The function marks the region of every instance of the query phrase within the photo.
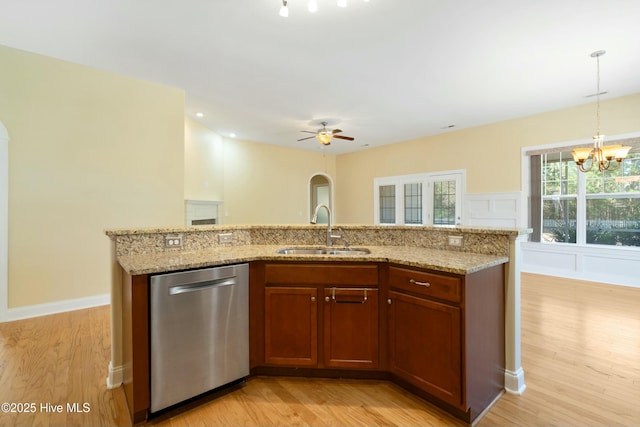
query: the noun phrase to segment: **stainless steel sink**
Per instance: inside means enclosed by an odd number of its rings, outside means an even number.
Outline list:
[[[278,254],[297,255],[361,255],[370,254],[370,250],[365,248],[338,248],[334,249],[330,248],[283,248],[276,251]]]
[[[325,254],[326,250],[322,248],[285,248],[277,250],[278,255],[279,254],[297,255],[302,254]]]
[[[344,248],[346,249],[329,250],[325,253],[332,255],[361,255],[370,254],[370,250],[365,248],[353,248],[355,249],[348,248]]]

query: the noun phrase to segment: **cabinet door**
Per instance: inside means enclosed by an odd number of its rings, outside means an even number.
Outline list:
[[[324,288],[324,363],[326,367],[357,368],[377,368],[379,351],[378,342],[379,329],[378,324],[378,289],[338,288]]]
[[[317,288],[279,287],[266,287],[265,292],[265,360],[267,364],[278,365],[316,367],[317,363]]]
[[[457,406],[461,404],[461,385],[462,377],[461,354],[461,321],[460,308],[405,294],[392,291],[389,294],[391,304],[389,308],[390,348],[390,366],[393,373],[436,397]]]

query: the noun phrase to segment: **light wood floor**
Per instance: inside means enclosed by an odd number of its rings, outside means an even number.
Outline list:
[[[522,286],[522,352],[527,388],[522,396],[504,395],[480,422],[478,427],[519,425],[528,426],[564,425],[569,426],[640,426],[640,289],[571,281],[523,273]],[[38,318],[0,324],[0,403],[37,404],[34,413],[0,413],[0,426],[85,426],[130,426],[121,388],[111,391],[105,389],[106,368],[110,359],[109,310],[107,306]],[[152,421],[153,426],[301,426],[367,426],[371,425],[462,426],[461,422],[390,383],[382,381],[338,380],[258,377],[250,380],[230,393],[201,401],[180,411]],[[69,413],[66,404],[89,403],[90,411],[85,413]],[[63,406],[63,413],[46,413],[41,406],[47,403]]]

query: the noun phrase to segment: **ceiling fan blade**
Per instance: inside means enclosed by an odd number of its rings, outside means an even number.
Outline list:
[[[314,132],[302,130],[303,131],[299,131],[305,133],[310,133],[315,134],[318,132]]]
[[[307,137],[300,139],[296,140],[299,141],[303,141],[309,139],[315,138],[315,136],[310,136],[312,137]]]
[[[353,137],[343,136],[337,135],[332,136],[337,139],[341,139],[351,141],[355,140],[354,139]]]
[[[339,129],[335,129],[331,131],[333,135],[334,134],[335,136],[335,134],[340,133],[343,131]]]

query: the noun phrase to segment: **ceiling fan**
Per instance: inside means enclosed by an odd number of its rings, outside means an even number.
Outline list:
[[[300,141],[310,139],[315,137],[321,144],[326,145],[330,145],[332,138],[341,139],[351,141],[355,140],[353,137],[338,135],[337,134],[343,131],[339,129],[327,129],[326,126],[328,123],[323,121],[322,124],[323,128],[316,131],[301,131],[301,132],[314,134],[315,135],[297,140]]]

